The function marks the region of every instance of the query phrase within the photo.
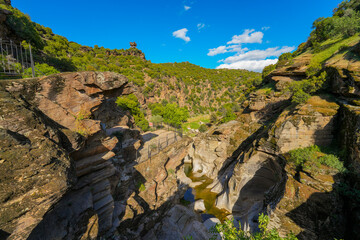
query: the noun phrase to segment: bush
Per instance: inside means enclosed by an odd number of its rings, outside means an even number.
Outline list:
[[[146,188],[144,184],[140,182],[138,182],[137,185],[138,191],[140,191],[141,192],[146,190]]]
[[[189,113],[187,109],[187,108],[182,107],[181,109],[176,103],[167,103],[165,106],[161,104],[151,104],[150,107],[151,110],[153,115],[158,115],[162,117],[165,123],[167,123],[174,126],[181,126],[182,123],[187,121],[188,117],[189,117]]]
[[[46,64],[45,63],[41,64],[37,63],[36,65],[35,63],[35,77],[44,76],[50,76],[48,75],[59,73],[59,71],[53,67]],[[32,68],[26,68],[23,75],[24,78],[28,78],[32,77]]]
[[[210,116],[210,122],[212,123],[216,123],[217,121],[217,115],[214,113],[213,112]]]
[[[235,120],[237,117],[237,116],[234,112],[232,107],[234,106],[231,104],[225,104],[221,109],[220,111],[222,116],[221,123],[225,123],[231,121],[231,120]]]
[[[346,167],[345,169],[343,162],[340,161],[338,157],[332,154],[328,154],[319,158],[319,162],[322,164],[336,169],[343,173],[346,171]]]
[[[155,115],[154,117],[153,115],[150,119],[150,123],[151,122],[155,124],[159,124],[163,122],[163,118],[159,115]]]
[[[321,151],[321,150],[317,145],[309,147],[296,149],[289,151],[289,156],[288,161],[294,163],[298,171],[304,171],[313,170],[312,167],[319,167],[320,164],[322,164],[338,170],[339,172],[344,173],[346,169],[345,168],[343,162],[336,156],[332,154],[327,154]]]
[[[208,127],[204,124],[203,124],[199,127],[199,131],[202,132],[202,133],[207,131]]]
[[[309,99],[311,95],[310,94],[314,93],[320,89],[321,89],[326,80],[327,75],[325,71],[318,76],[312,76],[311,78],[300,81],[295,81],[291,83],[288,89],[292,94],[292,102],[299,104],[304,103]],[[308,74],[316,74],[312,72]]]
[[[220,234],[224,240],[297,240],[294,234],[290,233],[284,238],[280,237],[279,233],[275,228],[270,230],[267,227],[269,223],[269,216],[262,214],[260,214],[258,219],[260,232],[255,233],[251,234],[242,230],[240,225],[238,230],[234,225],[233,220],[228,220],[221,224],[216,224],[210,231],[215,234],[211,239],[217,239],[217,234]]]
[[[118,97],[116,101],[117,105],[124,110],[128,110],[134,118],[136,125],[144,131],[146,131],[149,129],[149,125],[147,120],[146,120],[144,115],[142,111],[141,113],[140,107],[140,103],[139,103],[137,98],[134,94],[130,94],[130,95]]]

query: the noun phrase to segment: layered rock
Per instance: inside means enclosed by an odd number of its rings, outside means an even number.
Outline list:
[[[36,80],[31,80],[24,82],[13,82],[6,86],[6,89],[13,94],[21,94],[32,104],[38,107],[42,112],[62,126],[85,135],[91,135],[101,130],[100,122],[110,127],[118,125],[132,125],[130,116],[116,108],[115,103],[116,97],[125,94],[129,94],[135,91],[128,82],[127,78],[119,74],[108,72],[101,73],[99,72],[78,72],[70,73],[58,74]],[[104,107],[110,107],[115,111],[107,110],[113,114],[102,114]]]
[[[124,178],[120,181],[118,186],[127,193],[118,193],[118,196],[128,196],[121,199],[117,198],[120,204],[124,205],[125,211],[121,219],[120,230],[123,234],[121,239],[132,239],[143,235],[149,232],[159,222],[164,221],[163,216],[176,204],[186,191],[188,184],[192,181],[185,176],[183,168],[183,160],[187,154],[192,142],[190,138],[185,137],[181,140],[172,144],[150,159],[136,165],[134,167],[128,178]],[[131,182],[126,181],[132,176]],[[165,238],[157,238],[160,239],[167,239]]]
[[[70,158],[68,153],[77,148],[76,144],[82,138],[64,128],[59,128],[57,123],[51,120],[40,111],[21,98],[16,98],[2,88],[0,88],[0,99],[1,103],[0,118],[0,145],[1,145],[0,156],[0,228],[4,235],[11,235],[8,239],[26,239],[35,226],[37,226],[42,219],[45,213],[58,202],[71,187],[75,185],[76,181],[76,176],[74,163]]]
[[[189,154],[184,161],[191,163],[193,167],[192,171],[199,174],[205,175],[211,178],[218,175],[218,173],[223,167],[227,163],[231,161],[233,153],[238,149],[240,144],[255,132],[261,125],[255,123],[251,125],[244,122],[251,121],[251,118],[249,114],[243,114],[243,122],[236,121],[232,121],[210,129],[207,133],[194,138],[193,147],[189,150]]]
[[[118,139],[106,136],[105,127],[114,125],[127,124],[132,125],[133,119],[129,114],[116,109],[111,110],[112,116],[98,113],[104,106],[113,105],[117,96],[134,92],[132,86],[123,75],[112,73],[83,72],[58,74],[40,79],[32,79],[21,81],[2,81],[1,86],[1,99],[2,103],[0,124],[1,132],[1,160],[2,182],[0,219],[1,235],[10,235],[9,239],[38,239],[44,237],[48,239],[95,239],[99,236],[105,236],[114,232],[119,224],[119,207],[116,206],[113,196],[120,175],[112,162]],[[141,138],[137,133],[132,137]],[[101,119],[97,119],[97,114],[101,115]],[[81,133],[85,138],[75,132]]]
[[[294,166],[286,165],[287,179],[286,185],[281,199],[274,209],[268,212],[271,218],[269,228],[278,228],[280,235],[284,236],[291,232],[296,235],[299,239],[324,239],[343,238],[346,226],[344,212],[344,204],[338,192],[337,187],[341,180],[340,175],[337,170],[324,166],[320,166],[320,168],[312,169],[306,173],[303,172],[297,173]]]

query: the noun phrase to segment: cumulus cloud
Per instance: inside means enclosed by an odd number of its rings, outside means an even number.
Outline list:
[[[237,52],[238,54],[243,53],[249,50],[248,48],[242,48],[241,45],[231,45],[229,46],[220,46],[216,48],[210,49],[207,55],[210,56],[214,56],[216,55],[225,53],[230,52]],[[225,60],[220,60],[223,61]]]
[[[198,23],[197,26],[198,30],[202,30],[201,29],[205,28],[205,24],[203,23]]]
[[[228,48],[225,46],[219,46],[219,47],[211,49],[209,49],[209,53],[206,55],[210,56],[213,56],[224,53],[228,52]]]
[[[221,65],[217,67],[217,69],[221,69],[225,68],[230,69],[244,69],[252,71],[261,72],[263,68],[271,64],[273,64],[277,63],[278,59],[267,59],[265,60],[252,60],[240,61],[229,64],[221,64]]]
[[[184,8],[186,12],[187,11],[191,9],[191,7],[190,6],[186,6],[185,4]]]
[[[190,37],[186,36],[186,35],[188,31],[188,29],[187,28],[183,28],[183,29],[178,30],[174,32],[173,31],[173,35],[175,38],[179,38],[187,42],[191,41],[190,40]]]
[[[247,47],[243,47],[244,44],[258,43],[262,44],[264,33],[259,31],[255,31],[254,29],[247,29],[240,35],[234,35],[231,41],[227,42],[227,44],[216,48],[209,49],[208,56],[215,56],[215,55],[233,52],[235,54],[224,59],[217,61],[222,64],[216,68],[241,69],[245,69],[253,71],[261,72],[263,68],[270,64],[274,64],[278,61],[277,57],[284,53],[293,51],[295,47],[286,46],[280,47],[275,47],[259,50],[251,50]],[[266,31],[271,27],[263,27],[262,30]]]
[[[296,47],[291,47],[285,46],[281,48],[278,47],[270,48],[263,50],[254,50],[245,52],[231,56],[222,61],[229,64],[234,63],[239,61],[250,60],[260,60],[265,59],[269,57],[277,57],[284,53],[293,51]]]
[[[263,33],[259,31],[257,32],[256,33],[254,29],[246,29],[243,34],[239,35],[235,35],[231,38],[233,39],[226,44],[234,44],[251,43],[262,43],[262,39],[264,35]]]

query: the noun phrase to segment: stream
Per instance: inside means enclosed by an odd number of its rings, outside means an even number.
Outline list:
[[[184,169],[186,176],[191,179],[193,183],[201,182],[202,183],[192,188],[190,187],[186,192],[183,199],[187,202],[193,203],[194,202],[201,199],[204,200],[205,210],[201,215],[203,221],[206,221],[207,219],[215,217],[216,218],[223,222],[227,219],[226,217],[231,214],[224,209],[220,209],[215,206],[216,198],[218,193],[210,192],[210,188],[206,188],[214,181],[205,175],[200,177],[195,177],[192,171],[192,164],[185,164]]]

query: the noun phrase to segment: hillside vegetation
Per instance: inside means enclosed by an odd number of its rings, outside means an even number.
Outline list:
[[[307,41],[299,45],[298,49],[292,53],[286,53],[280,56],[277,64],[266,66],[262,73],[262,77],[266,78],[274,72],[281,71],[289,71],[296,70],[299,76],[304,75],[306,78],[300,81],[294,81],[290,83],[284,91],[292,93],[292,102],[297,103],[305,103],[312,95],[321,91],[325,91],[329,87],[327,83],[331,73],[327,66],[335,64],[340,65],[350,59],[356,61],[360,60],[360,47],[359,43],[360,39],[360,0],[346,0],[340,3],[338,7],[334,9],[332,17],[325,18],[321,17],[314,21],[312,28],[313,29]]]
[[[31,21],[30,17],[17,9],[1,3],[0,7],[11,11],[13,15],[9,16],[6,23],[11,30],[22,41],[30,42],[34,46],[36,67],[46,75],[58,72],[77,71],[110,71],[119,73],[124,75],[138,86],[150,103],[159,103],[163,98],[170,103],[176,103],[181,107],[187,107],[192,115],[220,111],[223,104],[228,103],[236,105],[242,102],[247,94],[253,90],[255,86],[261,83],[261,78],[260,74],[246,70],[208,69],[186,62],[180,63],[166,63],[156,64],[145,59],[145,55],[138,48],[122,49],[109,49],[95,45],[94,47],[83,46],[77,43],[69,41],[64,37],[54,34],[50,28],[42,26]],[[29,77],[31,72],[27,71],[25,77]]]

